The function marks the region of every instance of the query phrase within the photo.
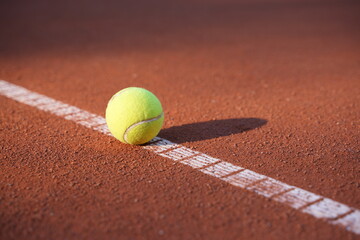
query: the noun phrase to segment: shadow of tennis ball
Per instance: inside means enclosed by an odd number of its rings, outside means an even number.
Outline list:
[[[159,135],[161,137],[177,143],[192,142],[210,139],[225,136],[227,136],[240,133],[258,128],[266,124],[268,120],[257,118],[234,118],[232,119],[213,120],[202,122],[193,123],[170,127],[171,128],[162,129]]]

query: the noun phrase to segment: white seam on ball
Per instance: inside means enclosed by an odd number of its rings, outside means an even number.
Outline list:
[[[123,136],[124,139],[126,143],[129,143],[127,139],[127,133],[132,129],[139,125],[141,125],[141,124],[150,122],[155,121],[159,119],[163,116],[163,111],[161,114],[156,117],[149,119],[138,122],[128,127],[125,132]]]

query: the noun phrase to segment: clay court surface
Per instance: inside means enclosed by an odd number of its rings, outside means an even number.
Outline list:
[[[0,80],[103,117],[108,100],[118,90],[131,86],[143,87],[155,93],[164,105],[165,122],[159,137],[200,153],[252,171],[341,204],[349,209],[327,219],[303,212],[312,202],[297,209],[274,199],[283,192],[268,198],[248,188],[237,187],[225,181],[150,151],[143,146],[126,145],[105,134],[5,96],[4,90],[0,97],[0,239],[310,239],[359,239],[360,177],[360,5],[358,1],[304,1],[298,0],[214,1],[144,1],[5,1],[0,3]],[[329,207],[328,212],[341,211]]]

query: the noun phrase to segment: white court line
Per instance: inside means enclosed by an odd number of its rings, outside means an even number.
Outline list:
[[[222,160],[215,158],[211,157],[205,154],[201,154],[184,160],[180,162],[186,165],[188,165],[194,168],[201,168],[214,163],[220,162]]]
[[[243,168],[224,161],[220,161],[220,162],[202,169],[200,169],[198,170],[206,174],[219,178],[233,173],[245,169]]]
[[[234,186],[254,192],[266,198],[270,198],[300,211],[311,215],[316,218],[322,219],[332,224],[344,227],[347,230],[356,234],[360,234],[360,211],[357,209],[324,197],[307,191],[297,187],[288,185],[284,183],[266,176],[230,163],[190,149],[162,138],[156,137],[147,145],[142,147],[159,155],[191,167],[206,174],[224,181]],[[112,136],[108,129],[104,118],[99,116],[31,91],[19,86],[0,80],[0,94],[14,100],[37,108],[72,121],[86,127],[100,132],[107,135]]]
[[[200,152],[197,152],[182,146],[181,147],[174,149],[173,150],[162,153],[157,153],[161,156],[172,159],[173,160],[178,161],[186,158],[191,157],[195,155],[200,154]]]

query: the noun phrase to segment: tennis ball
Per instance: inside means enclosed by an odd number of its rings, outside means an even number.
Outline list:
[[[114,137],[124,143],[133,144],[143,144],[149,141],[158,134],[163,124],[164,116],[161,103],[155,95],[146,89],[135,87],[128,87],[114,94],[108,103],[106,110],[106,121],[110,131]]]

